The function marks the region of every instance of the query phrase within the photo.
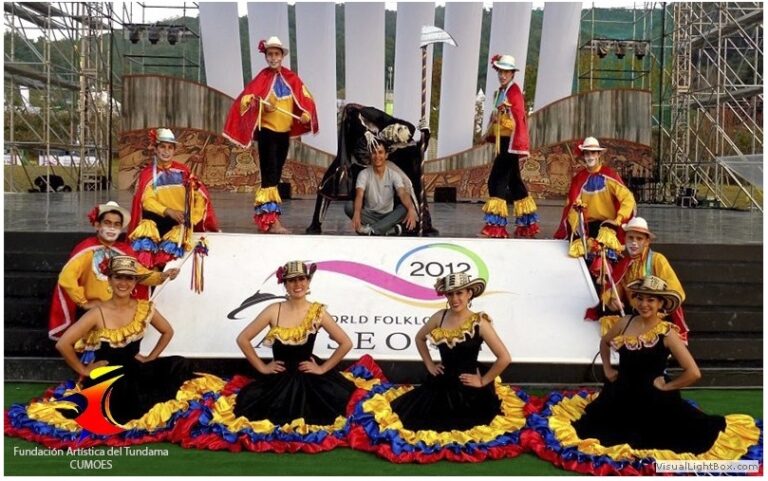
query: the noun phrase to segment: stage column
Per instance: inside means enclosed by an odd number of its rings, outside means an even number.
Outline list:
[[[385,75],[385,6],[383,2],[371,3],[345,3],[345,101],[374,107],[383,110],[385,89],[384,83]]]
[[[263,54],[258,51],[258,44],[260,40],[265,40],[272,36],[277,36],[285,47],[291,50],[289,31],[287,3],[283,2],[247,2],[251,72],[252,78],[261,70],[267,66]],[[292,54],[283,60],[282,66],[291,69]]]
[[[480,37],[482,22],[482,2],[447,2],[445,9],[445,30],[453,37],[458,46],[444,45],[441,85],[438,142],[438,158],[472,148],[475,111],[475,102],[477,91],[478,53],[480,46]]]
[[[492,9],[491,29],[489,47],[489,56],[486,60],[487,77],[485,88],[486,101],[485,99],[482,128],[486,129],[493,106],[494,95],[499,86],[497,74],[490,64],[490,58],[495,54],[510,54],[515,57],[516,65],[520,70],[515,75],[514,81],[523,90],[532,11],[532,2],[516,3],[494,2]]]
[[[336,56],[335,4],[331,2],[297,2],[295,6],[296,20],[297,55],[299,64],[296,69],[312,95],[316,104],[320,129],[316,136],[308,135],[302,137],[304,143],[333,155],[336,153],[337,121]]]
[[[573,80],[578,44],[582,3],[578,2],[554,3],[545,3],[538,68],[534,110],[537,110],[557,100],[567,97],[572,94]]]
[[[199,7],[200,27],[207,85],[221,91],[234,98],[244,89],[237,5],[235,2],[224,2],[220,3],[206,2],[200,2]]]
[[[395,59],[394,78],[394,104],[393,115],[417,125],[420,119],[421,97],[421,60],[420,39],[422,25],[434,25],[434,2],[397,3]],[[432,69],[432,48],[428,48],[427,69],[427,105],[430,106]],[[429,118],[429,108],[426,116]]]

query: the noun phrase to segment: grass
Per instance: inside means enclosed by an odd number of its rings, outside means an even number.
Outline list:
[[[426,465],[397,465],[378,458],[371,454],[343,448],[320,454],[277,454],[244,452],[238,453],[190,450],[166,443],[147,445],[152,448],[167,450],[167,456],[144,457],[127,455],[83,456],[23,456],[14,454],[14,448],[32,448],[37,444],[6,437],[4,441],[5,475],[141,475],[249,475],[337,476],[350,475],[402,476],[466,476],[569,475],[574,474],[559,469],[527,453],[516,458],[471,464],[442,462]],[[743,413],[762,419],[762,390],[694,390],[685,392],[685,397],[692,399],[706,412],[714,414]],[[6,383],[4,405],[7,409],[11,404],[24,402],[40,394],[45,388],[43,384],[20,383]],[[93,460],[98,459],[111,460],[111,468],[102,470],[79,467],[75,463],[70,467],[73,460]],[[545,391],[532,391],[532,394],[544,395]]]

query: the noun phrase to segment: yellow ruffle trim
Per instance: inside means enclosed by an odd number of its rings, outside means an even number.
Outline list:
[[[621,335],[614,337],[611,341],[612,347],[617,350],[624,346],[631,350],[638,350],[644,348],[649,348],[655,346],[659,340],[660,336],[668,334],[671,329],[679,334],[679,328],[675,325],[666,321],[661,321],[652,328],[641,335],[635,336],[629,336]]]
[[[171,242],[178,245],[182,235],[182,224],[178,224],[173,227],[163,236],[162,240]],[[184,238],[182,243],[182,247],[185,253],[192,249],[192,233],[191,229],[185,228],[184,231]]]
[[[369,391],[375,386],[381,383],[380,379],[376,378],[368,379],[368,380],[354,376],[351,372],[343,371],[339,373],[348,380],[354,383],[356,387],[364,390]]]
[[[154,306],[152,302],[144,300],[138,300],[135,314],[133,320],[128,324],[117,329],[99,328],[94,329],[88,332],[85,337],[77,341],[74,347],[76,352],[82,352],[86,350],[97,350],[103,341],[108,342],[111,347],[116,348],[124,347],[130,343],[143,338],[144,333],[154,313]]]
[[[247,428],[251,429],[255,432],[261,434],[268,434],[273,432],[278,426],[267,419],[252,421],[244,416],[236,417],[234,413],[234,407],[236,398],[235,394],[227,396],[221,396],[216,402],[212,410],[212,418],[211,422],[223,425],[232,432],[238,432]],[[303,435],[320,431],[331,432],[339,430],[345,426],[346,420],[345,416],[338,416],[332,425],[312,425],[305,423],[304,419],[300,418],[278,427],[285,433],[297,433]]]
[[[533,198],[529,195],[523,199],[514,202],[514,209],[515,217],[519,217],[527,214],[531,214],[536,212],[537,206]]]
[[[263,344],[268,347],[273,345],[276,338],[284,344],[293,345],[301,345],[305,343],[310,334],[317,332],[322,321],[321,316],[322,309],[326,306],[320,303],[312,303],[307,313],[301,323],[297,326],[288,328],[279,326],[275,326],[271,328],[264,339]]]
[[[492,197],[487,200],[482,209],[484,213],[496,215],[506,218],[509,216],[508,208],[506,200],[496,197]]]
[[[569,256],[576,258],[585,257],[587,253],[584,248],[584,243],[581,238],[575,238],[571,243],[569,247]]]
[[[760,430],[755,424],[754,419],[747,415],[739,414],[725,415],[726,429],[719,434],[714,444],[707,452],[699,454],[687,453],[677,453],[671,450],[643,449],[633,449],[627,444],[603,447],[596,438],[580,439],[572,423],[581,418],[588,403],[598,395],[593,394],[585,398],[578,396],[564,399],[552,408],[552,414],[549,420],[549,426],[560,443],[566,447],[574,447],[584,453],[597,456],[606,455],[616,461],[646,458],[673,460],[737,460],[744,456],[751,446],[757,444],[760,434]]]
[[[256,191],[254,201],[254,205],[257,206],[270,202],[274,202],[279,204],[283,202],[279,194],[279,192],[276,186],[272,187],[264,188],[260,188]]]
[[[598,234],[596,238],[597,242],[601,244],[607,248],[615,250],[617,252],[622,252],[624,249],[624,247],[619,241],[616,234],[616,231],[609,227],[604,226],[599,228]]]
[[[601,327],[601,337],[606,335],[617,323],[621,318],[621,316],[615,315],[609,316],[602,316],[599,320]]]
[[[160,237],[158,229],[156,224],[153,220],[147,219],[142,219],[136,228],[130,233],[129,238],[130,240],[134,240],[140,238],[148,238],[157,243],[160,241]]]
[[[164,428],[174,413],[185,410],[189,407],[189,402],[201,398],[206,392],[219,391],[226,385],[225,381],[213,375],[207,374],[199,374],[199,377],[186,381],[177,392],[175,399],[155,404],[151,409],[140,418],[129,422],[121,426],[127,430],[136,429],[152,432]],[[66,418],[57,409],[76,407],[73,402],[46,400],[32,403],[27,407],[27,416],[31,419],[42,422],[60,429],[78,433],[82,429],[76,420]],[[65,396],[79,392],[80,387],[66,391]]]
[[[501,413],[494,418],[489,425],[479,425],[464,431],[458,430],[439,432],[432,430],[423,430],[413,431],[404,428],[397,414],[391,410],[391,402],[415,387],[411,386],[399,386],[374,396],[363,403],[363,410],[368,413],[372,413],[381,430],[396,430],[403,440],[410,444],[421,442],[430,445],[438,445],[443,446],[452,443],[465,444],[471,442],[489,442],[504,434],[516,431],[522,428],[526,422],[523,409],[525,404],[515,393],[511,387],[502,384],[500,378],[496,377],[494,384],[495,391],[501,402]]]
[[[479,324],[481,320],[487,320],[490,324],[491,320],[484,312],[480,312],[474,314],[461,323],[457,328],[447,329],[440,327],[433,329],[427,336],[430,342],[436,346],[441,344],[445,344],[452,349],[458,343],[462,342],[467,334],[472,338],[475,333],[474,327]]]

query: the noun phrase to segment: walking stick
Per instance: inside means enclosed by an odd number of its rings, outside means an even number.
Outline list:
[[[170,281],[170,277],[167,277],[160,286],[155,289],[150,297],[149,301],[153,301],[159,294],[168,283]],[[179,271],[191,256],[192,257],[194,250],[190,250],[185,257],[182,262],[178,267]]]
[[[429,129],[429,120],[427,106],[427,47],[432,44],[439,43],[445,43],[454,46],[458,46],[450,34],[439,28],[434,26],[423,26],[421,31],[420,46],[422,55],[421,110],[421,118],[419,123],[420,127]],[[424,219],[427,201],[426,185],[424,171],[425,154],[427,149],[428,137],[427,140],[420,150],[421,157],[419,174],[421,181],[421,191],[419,197],[419,222],[418,235],[423,237],[424,229]]]
[[[601,254],[603,265],[605,272],[610,281],[611,289],[613,296],[621,303],[617,287],[612,274],[612,270],[606,258],[605,252],[605,248],[601,245]],[[625,317],[625,312],[622,304],[619,310],[622,317]]]

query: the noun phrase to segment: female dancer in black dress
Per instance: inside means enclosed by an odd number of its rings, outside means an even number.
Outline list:
[[[529,424],[535,431],[528,444],[541,456],[567,469],[590,474],[655,474],[655,460],[719,460],[762,459],[762,426],[749,416],[740,414],[721,416],[708,415],[681,398],[680,390],[696,382],[701,376],[696,363],[680,337],[676,326],[660,317],[660,311],[672,312],[680,303],[680,296],[674,291],[668,290],[664,281],[653,275],[628,284],[638,314],[617,319],[601,341],[600,352],[607,382],[599,394],[582,392],[551,395],[541,414],[529,417]],[[665,372],[670,353],[682,369],[682,373],[673,380]],[[610,366],[610,348],[617,349],[620,359],[618,370]]]
[[[179,417],[187,414],[191,405],[224,386],[224,382],[215,376],[194,374],[187,360],[179,356],[159,357],[173,337],[173,328],[150,301],[132,299],[131,294],[141,276],[137,272],[138,261],[131,256],[115,256],[110,260],[109,277],[112,298],[86,313],[64,333],[56,345],[65,361],[82,379],[77,383],[70,381],[46,392],[44,396],[25,405],[14,405],[7,413],[6,434],[18,436],[54,447],[82,447],[102,444],[123,445],[168,440]],[[149,325],[162,334],[148,356],[140,354],[140,344]]]
[[[267,306],[240,334],[236,342],[256,372],[252,380],[237,376],[227,385],[208,413],[200,418],[200,425],[190,429],[196,433],[195,442],[185,443],[185,447],[200,447],[218,449],[286,452],[291,451],[321,452],[346,443],[347,423],[347,405],[358,384],[362,387],[368,384],[359,377],[372,378],[377,368],[368,369],[359,362],[342,374],[334,369],[352,346],[350,339],[325,310],[324,305],[306,299],[316,265],[292,260],[277,270],[277,280],[285,285],[288,300]],[[338,346],[329,359],[322,361],[312,354],[317,332],[323,328]],[[273,360],[267,363],[259,357],[251,343],[265,329],[269,329],[261,343],[273,349]]]
[[[525,423],[523,408],[528,397],[523,393],[501,384],[498,377],[510,362],[510,355],[495,331],[489,317],[485,313],[470,311],[471,301],[483,293],[486,283],[483,279],[472,280],[466,273],[458,273],[441,278],[435,286],[437,293],[446,296],[449,308],[436,312],[416,335],[415,343],[429,374],[423,384],[418,387],[386,384],[375,388],[356,408],[353,418],[355,425],[350,435],[352,448],[374,452],[394,462],[434,462],[441,459],[476,462],[489,458],[513,457],[520,453],[519,431]],[[483,342],[497,358],[488,370],[476,361]],[[441,362],[435,364],[427,347],[427,339],[439,349]]]

